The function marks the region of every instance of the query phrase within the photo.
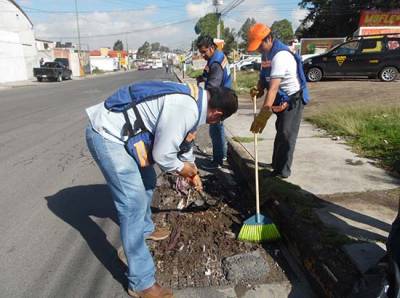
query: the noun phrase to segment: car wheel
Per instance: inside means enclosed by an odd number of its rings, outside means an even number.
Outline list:
[[[42,82],[43,78],[41,77],[37,77],[37,81],[40,82]]]
[[[307,80],[311,82],[316,82],[321,80],[323,76],[321,69],[320,69],[316,67],[312,67],[314,68],[310,68],[307,73]]]
[[[62,82],[62,76],[60,73],[57,77],[57,82]]]
[[[381,71],[379,75],[379,78],[383,81],[387,82],[394,81],[397,77],[399,72],[398,72],[397,68],[390,66],[388,67],[384,67]]]

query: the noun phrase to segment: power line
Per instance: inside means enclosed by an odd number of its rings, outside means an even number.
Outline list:
[[[141,11],[153,9],[172,9],[177,8],[182,6],[180,5],[176,5],[178,6],[149,6],[137,8],[130,8],[114,10],[81,10],[78,12],[83,14],[98,13],[103,13],[101,12],[108,13],[121,13],[133,11]],[[22,8],[30,13],[34,13],[55,14],[71,14],[75,13],[75,11],[69,10],[47,10],[30,7],[22,6],[20,7]]]
[[[81,39],[99,38],[104,37],[108,37],[126,35],[131,35],[129,34],[144,32],[152,30],[163,29],[168,26],[181,24],[191,22],[197,20],[197,18],[190,18],[192,19],[187,19],[175,22],[167,23],[165,24],[161,24],[153,27],[147,28],[138,29],[129,31],[104,34],[93,35],[81,36]],[[48,36],[50,37],[45,37],[43,38],[64,39],[75,39],[77,38],[73,36],[65,37],[57,37],[53,36],[53,37]]]

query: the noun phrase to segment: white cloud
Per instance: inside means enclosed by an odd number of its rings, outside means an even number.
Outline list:
[[[93,49],[101,47],[111,47],[117,39],[121,39],[125,44],[126,40],[129,44],[129,48],[135,49],[142,45],[145,41],[153,42],[157,41],[164,45],[173,47],[185,38],[190,45],[190,35],[193,35],[193,26],[190,25],[191,30],[186,30],[187,24],[179,25],[166,25],[177,21],[169,19],[159,19],[155,18],[158,14],[158,10],[156,6],[150,6],[141,11],[111,12],[95,12],[87,14],[81,14],[79,19],[81,35],[81,42],[84,49],[88,48]],[[63,14],[62,17],[55,15],[48,20],[35,24],[35,33],[38,38],[44,38],[62,42],[71,41],[77,44],[77,35],[75,15],[71,14]],[[130,32],[132,33],[114,35],[114,33],[122,33],[124,32]],[[106,35],[100,37],[98,35]],[[158,20],[154,22],[151,20]]]
[[[292,23],[294,30],[296,30],[300,24],[303,19],[307,16],[308,12],[308,10],[299,8],[294,11],[293,11],[291,15],[292,19]]]
[[[213,11],[213,9],[212,2],[209,0],[203,0],[202,2],[198,3],[189,2],[186,6],[186,10],[189,17],[192,18],[199,18],[207,14],[208,13]]]
[[[247,18],[254,18],[258,22],[263,23],[267,25],[271,25],[275,21],[281,19],[279,14],[277,10],[273,6],[269,6],[265,4],[266,0],[247,0],[247,1],[230,12],[224,19],[226,26],[231,27],[236,29],[236,31],[239,30]]]

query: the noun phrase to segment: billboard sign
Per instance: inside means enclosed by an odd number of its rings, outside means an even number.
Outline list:
[[[384,26],[400,26],[400,10],[385,11],[373,10],[363,10],[361,13],[359,25],[361,27]]]

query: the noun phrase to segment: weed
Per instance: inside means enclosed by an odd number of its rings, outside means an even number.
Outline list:
[[[308,117],[307,119],[318,126],[324,128],[330,134],[335,135],[346,136],[349,144],[353,147],[354,151],[366,157],[379,159],[383,165],[392,167],[396,161],[400,161],[400,107],[393,106],[387,107],[365,106],[354,108],[336,108],[328,112],[321,113]]]

